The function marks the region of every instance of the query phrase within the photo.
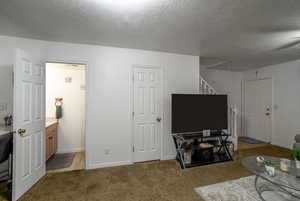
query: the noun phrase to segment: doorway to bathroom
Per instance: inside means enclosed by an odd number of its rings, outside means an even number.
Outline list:
[[[77,170],[81,169],[85,169],[85,98],[86,94],[85,89],[85,82],[86,64],[58,63],[46,63],[46,98],[45,102],[46,134],[46,168],[47,172],[60,172]]]

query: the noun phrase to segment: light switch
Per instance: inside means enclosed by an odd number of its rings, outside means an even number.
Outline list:
[[[80,90],[85,90],[86,89],[85,85],[80,85]]]
[[[7,103],[0,103],[0,112],[6,112],[7,110]]]
[[[71,83],[72,81],[72,77],[65,77],[65,83]]]

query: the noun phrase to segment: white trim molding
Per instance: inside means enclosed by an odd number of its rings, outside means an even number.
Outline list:
[[[160,160],[172,160],[176,159],[176,154],[172,155],[170,155],[162,156],[164,157]]]
[[[73,153],[80,152],[84,151],[84,148],[72,148],[70,149],[58,149],[57,152],[58,154],[69,153]]]
[[[88,144],[88,138],[89,136],[87,130],[87,118],[89,110],[88,105],[89,93],[90,89],[89,82],[89,64],[88,60],[76,60],[64,59],[46,58],[43,62],[45,65],[46,67],[46,63],[54,63],[73,64],[78,64],[85,65],[85,87],[86,85],[85,92],[85,110],[84,129],[85,127],[84,133],[85,131],[84,140],[84,147],[86,148],[71,149],[74,151],[70,151],[72,152],[76,152],[85,151],[85,162],[86,166],[85,169],[87,169],[87,164],[89,164],[90,152],[90,150]],[[61,153],[71,153],[66,151],[69,151],[70,150],[58,150],[60,154]],[[45,96],[46,98],[46,93]]]
[[[129,165],[134,164],[130,161],[118,161],[116,162],[102,162],[90,164],[89,163],[86,167],[86,169],[95,169],[100,168],[113,167],[118,166]]]

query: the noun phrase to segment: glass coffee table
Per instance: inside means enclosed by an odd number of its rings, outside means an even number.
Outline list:
[[[280,161],[283,159],[267,156],[263,156],[266,161],[272,162],[275,166],[275,176],[269,176],[266,171],[264,164],[257,162],[256,157],[258,156],[249,156],[251,157],[246,157],[242,159],[242,165],[249,171],[256,175],[255,182],[255,187],[260,197],[264,201],[269,201],[269,200],[273,201],[277,200],[290,201],[300,201],[300,170],[296,168],[295,162],[285,159],[290,163],[290,167],[289,167],[287,172],[280,170]]]

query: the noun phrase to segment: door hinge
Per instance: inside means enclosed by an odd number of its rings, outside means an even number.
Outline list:
[[[134,114],[136,113],[132,112],[132,116],[136,115]]]
[[[132,150],[134,153],[135,151],[135,147],[133,145]]]

